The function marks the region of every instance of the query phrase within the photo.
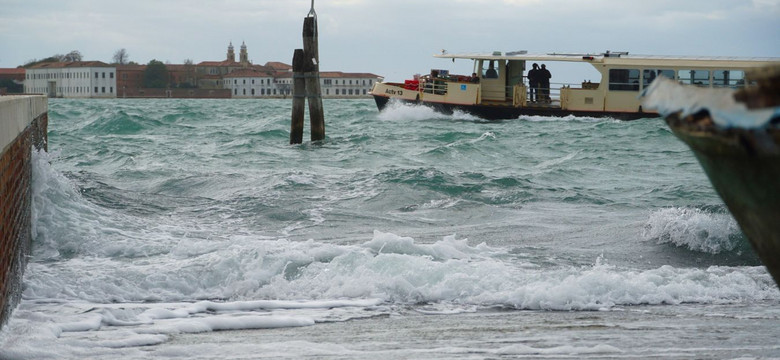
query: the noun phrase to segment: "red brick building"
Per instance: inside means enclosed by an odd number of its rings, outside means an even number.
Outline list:
[[[146,66],[144,65],[117,65],[116,69],[117,75],[117,97],[126,97],[128,90],[134,92],[143,87],[143,79]]]
[[[20,93],[24,91],[25,69],[20,67],[18,68],[0,68],[0,94],[9,93]]]
[[[143,80],[145,65],[117,65],[117,97],[224,97],[245,98],[284,97],[292,95],[292,66],[282,62],[268,62],[263,65],[255,65],[250,62],[246,45],[242,43],[240,51],[240,58],[237,62],[232,42],[229,44],[225,60],[217,61],[204,61],[197,64],[167,64],[168,76],[168,89],[143,89]],[[322,95],[329,98],[346,98],[367,97],[373,85],[382,78],[369,73],[348,73],[336,71],[322,71],[320,75]]]

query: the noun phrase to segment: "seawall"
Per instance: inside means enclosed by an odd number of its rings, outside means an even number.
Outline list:
[[[41,95],[24,95],[20,96],[0,96],[0,148],[2,152],[0,160],[0,328],[8,321],[21,295],[21,284],[23,272],[30,252],[32,238],[31,231],[31,158],[33,147],[46,150],[47,144],[48,102],[46,97]]]

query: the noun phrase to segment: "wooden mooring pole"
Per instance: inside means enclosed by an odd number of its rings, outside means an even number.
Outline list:
[[[316,12],[314,10],[314,0],[312,0],[311,9],[304,21],[303,30],[303,49],[296,49],[293,57],[294,87],[292,116],[290,144],[298,144],[302,142],[303,122],[303,99],[308,100],[312,142],[325,139],[325,129],[319,72],[318,36]]]
[[[297,49],[294,51],[293,62],[293,95],[292,114],[290,140],[290,144],[298,144],[302,143],[304,124],[304,108],[306,96],[306,86],[303,69],[304,59],[304,49]]]
[[[304,18],[303,36],[305,60],[304,63],[304,70],[306,86],[306,91],[309,108],[311,131],[311,141],[323,140],[325,137],[325,130],[323,108],[322,104],[319,69],[317,22],[316,14],[313,14],[313,0],[312,2],[312,9],[308,17]]]

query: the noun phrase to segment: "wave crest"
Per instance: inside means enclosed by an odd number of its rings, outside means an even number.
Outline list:
[[[696,208],[685,208],[676,207],[654,211],[643,226],[642,239],[656,241],[660,244],[670,243],[680,247],[686,247],[693,251],[715,254],[734,250],[738,248],[743,239],[740,228],[732,216],[727,213],[715,213]]]
[[[411,120],[416,121],[436,119],[446,119],[472,121],[485,121],[476,116],[457,110],[449,115],[438,112],[432,108],[424,105],[416,105],[408,104],[397,101],[390,101],[387,105],[378,115],[378,119],[384,121],[394,121]]]

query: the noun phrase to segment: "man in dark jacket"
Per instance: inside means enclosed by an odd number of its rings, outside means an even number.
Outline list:
[[[551,102],[550,95],[550,83],[551,73],[546,69],[546,65],[542,63],[540,71],[539,69],[539,86],[541,89],[542,96],[542,100],[546,102]]]
[[[539,80],[540,71],[538,68],[538,64],[535,63],[532,65],[533,69],[528,71],[527,76],[529,83],[529,93],[530,101],[534,102],[539,100]]]

